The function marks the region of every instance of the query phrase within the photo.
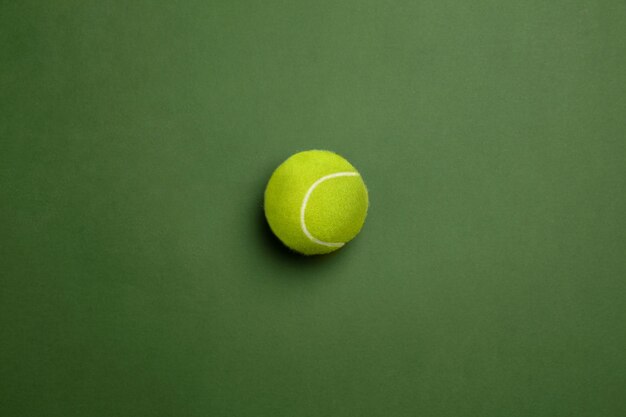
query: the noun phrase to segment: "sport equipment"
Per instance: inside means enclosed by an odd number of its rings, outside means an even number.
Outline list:
[[[264,199],[265,216],[273,233],[288,247],[304,255],[325,254],[336,250],[355,237],[361,229],[366,218],[368,206],[368,191],[359,173],[348,161],[333,152],[320,150],[311,150],[294,154],[281,164],[273,173],[266,187]]]

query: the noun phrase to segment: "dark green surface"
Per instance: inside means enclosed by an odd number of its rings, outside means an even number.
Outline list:
[[[332,1],[202,1],[192,2],[80,1],[2,2],[0,9],[0,412],[1,416],[231,416],[580,416],[626,416],[626,4],[622,1]],[[343,153],[362,173],[370,190],[371,210],[362,235],[336,255],[310,260],[287,254],[270,235],[262,219],[261,196],[272,169],[293,152],[314,147]]]

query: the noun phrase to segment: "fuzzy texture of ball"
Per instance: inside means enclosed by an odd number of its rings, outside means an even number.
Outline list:
[[[273,173],[266,187],[264,199],[265,216],[273,233],[288,247],[304,255],[326,254],[335,251],[354,238],[362,228],[367,214],[368,204],[368,191],[358,171],[345,159],[333,152],[318,150],[311,150],[294,154],[281,164]]]

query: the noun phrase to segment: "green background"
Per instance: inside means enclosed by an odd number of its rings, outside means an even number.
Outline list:
[[[396,1],[60,1],[2,1],[0,20],[0,415],[9,416],[626,416],[626,4],[622,1],[474,1],[452,0]],[[331,149],[345,156],[360,170],[369,188],[372,208],[361,235],[340,252],[320,259],[290,255],[271,235],[262,217],[262,192],[272,170],[291,153],[312,148]]]

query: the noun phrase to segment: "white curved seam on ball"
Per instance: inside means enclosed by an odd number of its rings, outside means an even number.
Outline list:
[[[325,242],[314,237],[307,228],[305,221],[305,213],[307,204],[310,197],[315,188],[321,184],[321,183],[334,178],[352,176],[359,176],[358,172],[338,172],[324,176],[315,181],[307,191],[302,203],[300,213],[300,217],[301,229],[308,239],[317,244],[330,247],[341,247],[346,243],[342,242]]]

